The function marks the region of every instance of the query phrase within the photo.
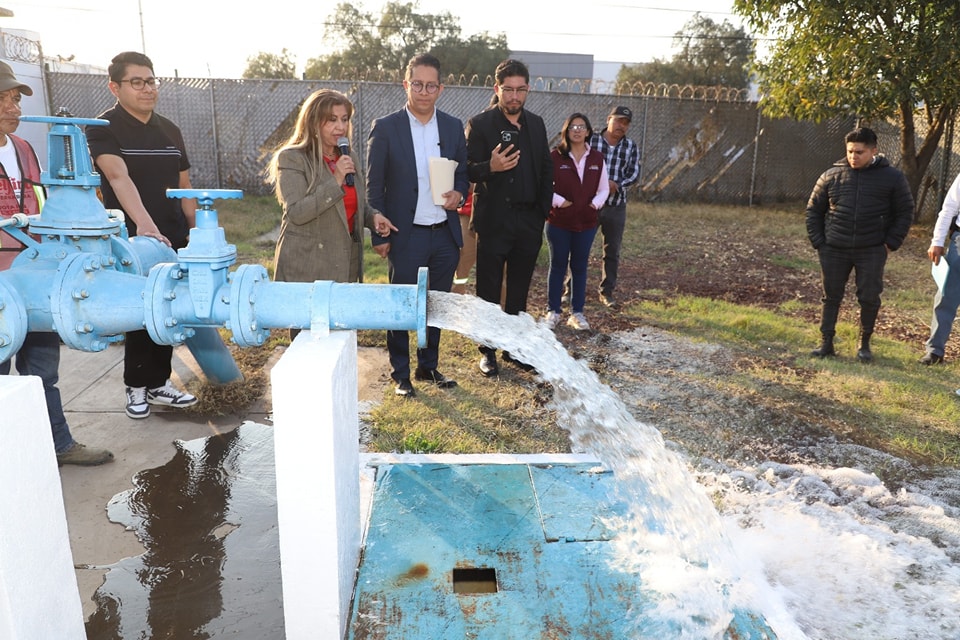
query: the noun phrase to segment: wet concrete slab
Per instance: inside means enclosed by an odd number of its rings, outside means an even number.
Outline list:
[[[177,441],[190,441],[230,433],[246,422],[269,424],[271,402],[269,390],[263,399],[233,414],[209,418],[174,409],[154,407],[148,419],[133,420],[126,416],[124,409],[123,346],[115,345],[101,352],[89,353],[62,347],[59,386],[67,419],[75,439],[87,445],[107,448],[115,454],[115,462],[98,467],[63,466],[59,469],[72,551],[85,620],[96,612],[95,592],[103,583],[109,568],[146,552],[133,530],[108,519],[108,505],[114,496],[134,489],[134,478],[139,472],[164,466],[178,455]],[[386,386],[388,366],[385,350],[367,347],[358,351],[360,401],[372,402],[380,399]],[[175,384],[187,384],[202,373],[188,349],[180,346],[174,350],[173,377]],[[283,352],[279,349],[267,366],[271,367]]]
[[[633,637],[644,600],[640,577],[619,568],[606,519],[624,511],[616,495],[612,474],[597,464],[404,464],[379,466],[363,558],[359,571],[349,638],[356,640],[461,637],[467,638],[536,637],[616,638]]]
[[[163,465],[174,457],[176,440],[190,440],[233,430],[245,420],[264,421],[268,416],[264,401],[240,414],[209,419],[174,409],[153,407],[150,418],[131,420],[124,412],[123,346],[112,346],[103,352],[91,353],[61,347],[60,388],[66,416],[75,439],[87,445],[107,448],[115,454],[115,462],[98,467],[63,466],[60,473],[71,543],[85,619],[96,609],[91,596],[104,579],[105,568],[124,558],[141,554],[145,550],[132,531],[108,521],[106,507],[114,495],[130,489],[133,476],[141,470]],[[187,348],[176,348],[173,378],[175,384],[185,384],[195,377],[199,368]]]

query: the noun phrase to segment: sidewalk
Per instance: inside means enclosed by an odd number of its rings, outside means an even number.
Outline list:
[[[64,410],[74,438],[85,445],[107,448],[114,453],[115,461],[99,467],[60,466],[60,476],[73,555],[85,620],[94,612],[93,595],[110,565],[124,558],[140,555],[144,549],[133,533],[108,520],[106,507],[115,495],[133,488],[132,479],[137,472],[165,465],[175,454],[175,440],[192,440],[230,431],[246,421],[268,424],[271,404],[269,388],[262,399],[234,414],[210,418],[171,408],[152,406],[150,417],[136,421],[126,416],[123,379],[123,345],[113,345],[104,351],[93,354],[61,346],[60,387]],[[389,382],[389,367],[385,348],[359,347],[358,352],[359,397],[362,402],[379,402]],[[183,386],[203,374],[187,347],[177,347],[174,352],[172,380],[176,386]],[[268,368],[283,354],[279,349]]]
[[[153,406],[151,416],[140,421],[126,417],[123,380],[123,346],[112,346],[99,354],[78,351],[63,346],[61,350],[60,389],[67,419],[75,440],[91,446],[104,447],[113,452],[116,461],[99,467],[62,466],[60,472],[71,543],[85,619],[94,611],[92,596],[101,583],[107,566],[123,558],[142,554],[143,548],[133,533],[107,520],[106,507],[114,495],[132,488],[131,478],[139,471],[163,465],[173,457],[175,440],[191,440],[232,430],[246,420],[268,424],[268,399],[262,400],[238,414],[209,419],[174,409]],[[178,387],[194,379],[200,371],[188,349],[179,346],[175,351],[173,381]]]

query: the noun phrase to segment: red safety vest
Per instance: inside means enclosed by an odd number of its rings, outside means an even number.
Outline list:
[[[13,143],[21,175],[21,196],[19,202],[15,195],[12,182],[5,168],[0,163],[0,217],[11,218],[15,213],[36,214],[40,212],[39,202],[34,189],[34,185],[40,185],[41,172],[36,153],[28,141],[8,133],[7,138]],[[24,245],[4,232],[0,230],[0,270],[7,269]]]

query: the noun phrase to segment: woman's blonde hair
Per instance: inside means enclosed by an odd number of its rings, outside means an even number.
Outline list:
[[[296,121],[292,135],[274,153],[268,168],[268,179],[270,183],[276,185],[278,178],[278,159],[281,152],[287,149],[301,149],[307,158],[307,165],[310,175],[308,190],[314,186],[319,170],[326,169],[322,156],[322,147],[319,137],[321,125],[332,117],[334,107],[342,105],[346,108],[348,119],[352,119],[353,105],[345,95],[332,89],[319,89],[309,96],[302,105]],[[352,123],[348,123],[347,138],[352,137]]]

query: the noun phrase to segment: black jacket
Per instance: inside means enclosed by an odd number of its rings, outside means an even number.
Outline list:
[[[892,166],[885,157],[878,155],[875,162],[865,169],[853,170],[845,159],[838,162],[819,177],[808,202],[806,210],[806,223],[809,239],[816,250],[825,244],[837,248],[860,248],[885,245],[892,251],[901,246],[913,221],[914,203],[910,189],[902,172]]]
[[[540,117],[524,109],[521,119],[523,139],[520,144],[527,156],[531,180],[525,184],[521,183],[522,168],[518,166],[510,171],[491,173],[490,168],[491,151],[502,141],[501,131],[516,129],[497,108],[491,108],[470,119],[467,130],[468,173],[470,182],[476,183],[473,210],[473,225],[478,234],[493,233],[500,227],[502,217],[509,214],[510,207],[517,204],[528,204],[546,220],[552,204],[553,184],[553,166],[544,123]]]

